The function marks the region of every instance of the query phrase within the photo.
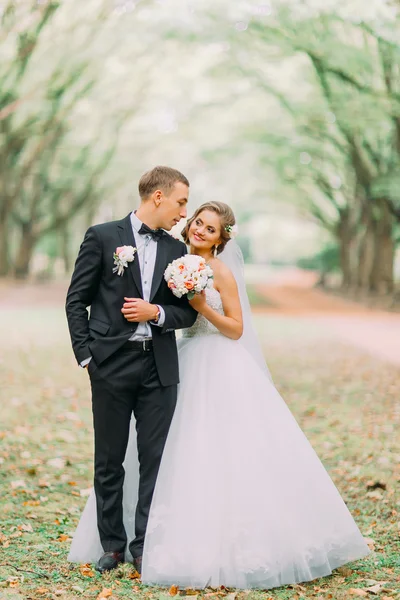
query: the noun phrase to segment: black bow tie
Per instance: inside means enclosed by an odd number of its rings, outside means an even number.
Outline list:
[[[139,234],[144,235],[151,235],[153,239],[153,240],[157,241],[162,237],[163,233],[164,233],[162,229],[153,230],[150,227],[143,223],[140,228],[139,230]]]

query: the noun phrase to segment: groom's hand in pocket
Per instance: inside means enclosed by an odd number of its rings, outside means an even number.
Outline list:
[[[125,318],[130,322],[143,322],[150,321],[156,319],[159,312],[158,306],[145,301],[139,298],[128,298],[124,297],[125,302],[122,307],[121,311]]]

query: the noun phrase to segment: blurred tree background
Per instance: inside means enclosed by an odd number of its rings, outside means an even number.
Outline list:
[[[240,225],[240,242],[249,262],[298,266],[319,270],[322,276],[335,271],[343,288],[357,294],[395,295],[399,271],[398,252],[400,233],[400,1],[372,0],[366,5],[358,0],[296,0],[216,2],[209,0],[68,0],[7,0],[0,7],[0,277],[25,278],[35,273],[51,278],[59,270],[69,273],[84,231],[92,223],[122,217],[137,204],[136,183],[142,173],[156,164],[168,164],[182,170],[192,182],[190,209],[208,199],[221,199],[234,206]]]

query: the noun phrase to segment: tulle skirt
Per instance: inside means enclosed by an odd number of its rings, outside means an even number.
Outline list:
[[[329,575],[334,568],[367,555],[369,549],[340,495],[302,431],[267,375],[241,345],[219,334],[180,339],[179,344],[180,380],[177,406],[164,451],[151,507],[143,556],[142,581],[148,584],[197,588],[225,586],[239,588],[271,588],[285,584],[302,582]],[[72,543],[69,560],[76,562],[90,562],[98,559],[102,552],[97,530],[95,501],[93,493],[88,501]],[[134,538],[134,516],[138,484],[135,431],[133,424],[125,464],[126,477],[124,487],[124,522],[129,541]]]
[[[180,340],[179,352],[181,380],[177,406],[164,452],[152,503],[143,556],[142,582],[196,588],[222,586],[240,588],[269,588],[291,583],[302,582],[330,574],[335,567],[367,555],[369,550],[343,500],[311,446],[271,381],[241,345],[220,334]]]

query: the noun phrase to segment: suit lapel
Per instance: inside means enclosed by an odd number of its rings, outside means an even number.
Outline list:
[[[165,270],[167,266],[167,249],[168,245],[167,236],[168,234],[164,233],[157,243],[157,251],[155,265],[152,282],[151,291],[149,301],[151,303],[159,287],[163,277]]]
[[[118,226],[118,230],[122,245],[128,245],[136,247],[131,220],[129,214],[126,218],[121,221]],[[141,297],[143,298],[143,294],[141,276],[139,258],[138,253],[135,253],[134,260],[130,263],[128,263],[128,270],[132,277],[138,291]]]

